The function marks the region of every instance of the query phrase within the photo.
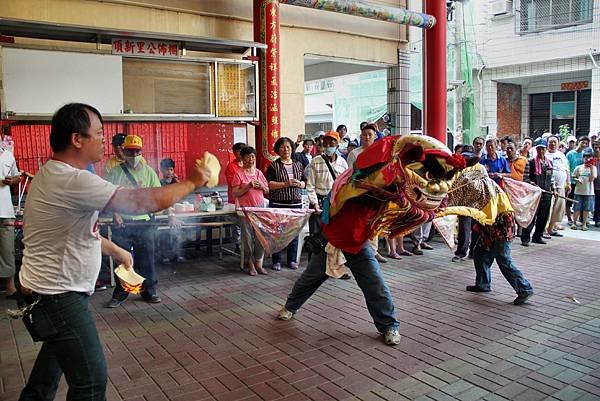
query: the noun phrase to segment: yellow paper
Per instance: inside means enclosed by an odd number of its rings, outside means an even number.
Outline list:
[[[136,286],[141,285],[145,278],[135,272],[133,268],[128,269],[122,264],[115,268],[115,273],[120,280],[132,286]]]
[[[199,166],[204,167],[211,172],[211,176],[207,183],[206,182],[206,187],[210,188],[214,187],[218,184],[219,176],[221,168],[220,164],[216,156],[208,152],[204,152],[203,158],[195,161]]]

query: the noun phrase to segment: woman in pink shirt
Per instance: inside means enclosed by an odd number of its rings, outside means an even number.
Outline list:
[[[264,207],[265,195],[269,192],[267,180],[261,171],[256,168],[256,150],[252,147],[245,147],[240,152],[242,160],[242,167],[235,172],[232,181],[233,194],[236,199],[236,204],[240,207]],[[267,273],[262,267],[264,255],[264,251],[250,224],[247,220],[242,219],[242,229],[244,230],[245,246],[248,255],[247,264],[249,275],[254,276],[258,273],[263,274]]]

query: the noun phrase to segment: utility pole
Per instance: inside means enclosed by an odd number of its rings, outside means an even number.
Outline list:
[[[461,47],[463,39],[462,28],[463,19],[462,16],[462,5],[460,1],[453,1],[454,13],[454,80],[454,110],[453,114],[454,124],[453,128],[454,144],[463,144],[462,104],[462,90],[463,84],[461,64]]]

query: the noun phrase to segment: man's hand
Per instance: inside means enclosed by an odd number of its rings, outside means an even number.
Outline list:
[[[113,218],[113,222],[115,226],[120,228],[125,226],[122,216],[118,213],[114,213]]]
[[[211,176],[211,171],[197,162],[195,166],[188,175],[187,180],[192,182],[195,188],[203,187],[207,183]]]
[[[13,177],[6,177],[2,180],[2,184],[7,185],[5,186],[10,186],[14,185],[18,183],[20,179],[20,176],[15,176]]]
[[[133,266],[133,259],[131,253],[117,246],[115,246],[111,255],[113,259],[119,263],[119,264],[123,264],[126,269],[131,269]]]

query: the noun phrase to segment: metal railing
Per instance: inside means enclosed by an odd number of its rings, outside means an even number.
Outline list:
[[[588,23],[592,22],[593,16],[594,0],[515,0],[515,27],[516,33],[521,34],[537,32],[571,26]]]

